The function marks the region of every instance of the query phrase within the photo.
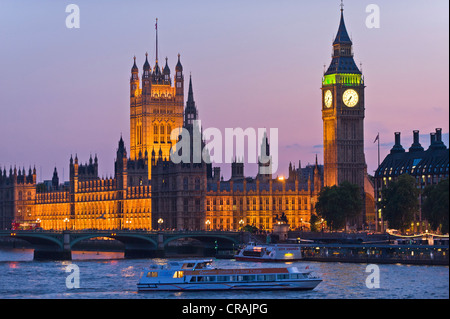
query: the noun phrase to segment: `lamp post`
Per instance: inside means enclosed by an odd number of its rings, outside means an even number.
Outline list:
[[[64,220],[64,221],[66,225],[65,229],[66,228],[67,231],[68,229],[68,223],[71,221],[66,217]]]
[[[210,225],[211,223],[209,219],[205,221],[206,227],[207,227],[207,231],[211,230],[210,229]]]
[[[242,218],[239,222],[240,228],[240,230],[242,230],[244,223],[245,223],[243,219]]]
[[[159,228],[159,230],[161,230],[163,222],[164,222],[162,218],[159,218],[157,222],[158,222]]]
[[[321,228],[322,234],[324,231],[324,220],[325,219],[321,218]]]

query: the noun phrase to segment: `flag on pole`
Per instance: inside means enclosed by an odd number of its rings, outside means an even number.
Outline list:
[[[376,138],[375,139],[373,143],[374,143],[379,140],[379,133],[378,133]]]
[[[158,19],[156,18],[155,28],[157,31],[157,23]]]

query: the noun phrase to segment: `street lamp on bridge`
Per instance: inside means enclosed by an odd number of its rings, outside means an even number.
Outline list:
[[[161,230],[163,222],[164,222],[162,218],[159,218],[157,222],[158,222],[159,228],[159,230]]]
[[[65,229],[66,228],[67,231],[68,229],[68,224],[70,221],[71,220],[66,217],[64,220],[64,221],[66,225]]]
[[[239,222],[240,228],[240,230],[242,230],[244,223],[245,223],[243,219],[242,218]]]

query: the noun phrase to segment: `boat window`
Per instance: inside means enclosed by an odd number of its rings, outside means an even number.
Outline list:
[[[257,275],[257,281],[264,281],[265,280],[265,276],[263,275]]]
[[[217,276],[217,281],[230,281],[230,276]]]
[[[238,281],[247,281],[254,280],[255,278],[255,276],[253,275],[238,275]]]
[[[182,271],[175,271],[173,277],[174,278],[182,278],[184,276],[184,272]]]
[[[193,263],[185,263],[184,265],[183,263],[182,269],[188,269],[193,268],[195,264]]]
[[[198,282],[211,282],[216,281],[216,277],[214,276],[198,276],[197,279]]]
[[[289,279],[289,274],[278,274],[277,277],[277,279]]]
[[[268,281],[275,281],[276,277],[275,275],[265,275],[265,280]]]
[[[291,278],[294,279],[301,279],[305,278],[305,274],[301,273],[297,273],[299,274],[291,274]]]
[[[192,276],[190,280],[190,282],[196,282],[197,281],[197,277],[193,276]]]
[[[158,277],[158,272],[148,272],[147,275],[147,277]]]

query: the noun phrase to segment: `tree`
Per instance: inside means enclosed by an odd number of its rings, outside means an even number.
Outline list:
[[[348,221],[358,216],[361,212],[363,203],[359,188],[358,186],[345,181],[338,186],[324,187],[319,195],[318,201],[315,206],[316,211],[319,216],[327,221],[327,225],[332,229],[335,230],[345,227]]]
[[[390,183],[388,187],[382,190],[382,199],[379,203],[379,208],[381,208],[383,217],[389,224],[390,228],[398,229],[402,232],[409,228],[411,224],[415,219],[415,215],[418,211],[419,203],[418,197],[419,195],[419,191],[416,187],[415,178],[407,174],[404,174],[399,176],[396,180]]]
[[[441,180],[438,184],[427,186],[424,191],[422,196],[423,200],[422,205],[422,217],[428,220],[433,231],[439,229],[443,233],[449,233],[449,178]]]
[[[256,226],[247,224],[247,225],[243,227],[243,231],[252,233],[256,233],[258,230],[258,228]]]

